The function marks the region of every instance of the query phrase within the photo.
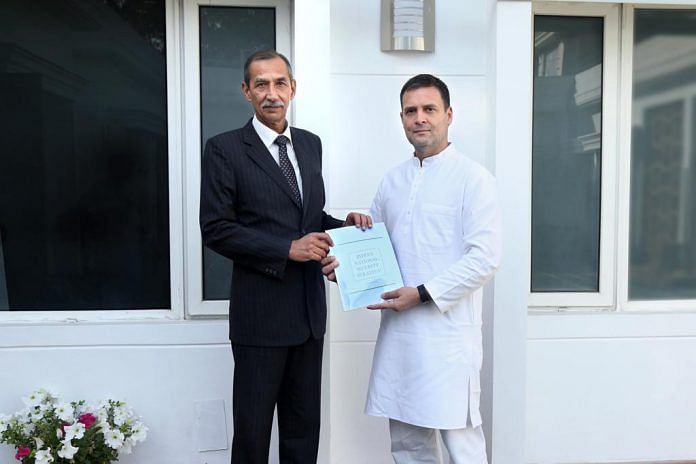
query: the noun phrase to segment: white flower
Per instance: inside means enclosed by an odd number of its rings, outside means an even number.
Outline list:
[[[46,410],[46,405],[53,404],[55,400],[55,396],[51,392],[46,389],[41,388],[37,391],[33,392],[28,396],[22,399],[25,404],[30,408],[40,407],[42,410]]]
[[[126,405],[121,405],[114,409],[114,424],[120,426],[124,425],[132,415],[132,413],[129,409],[124,406]]]
[[[94,411],[91,411],[95,416],[100,427],[105,430],[105,429],[109,428],[108,419],[108,412],[101,403]]]
[[[70,440],[67,439],[62,442],[62,447],[58,452],[58,456],[68,460],[72,459],[79,449],[79,448],[73,446]]]
[[[97,421],[93,423],[101,432],[104,444],[119,453],[130,454],[134,446],[146,439],[148,430],[134,411],[123,402],[110,400],[101,401],[97,406],[81,401],[70,403],[61,401],[47,390],[41,389],[23,399],[26,405],[22,410],[11,416],[0,414],[0,436],[4,435],[7,430],[16,428],[34,442],[31,447],[38,451],[32,451],[32,462],[36,464],[50,464],[56,462],[71,462],[83,446],[77,441],[87,436],[85,423],[77,421],[77,417],[87,413],[92,414]],[[91,425],[93,419],[84,416],[83,421]],[[46,438],[45,432],[51,435],[55,433],[55,438],[50,436],[45,441],[38,437]],[[61,427],[53,428],[53,424],[62,423]],[[57,444],[48,449],[50,442]]]
[[[38,405],[38,408],[39,412],[44,413],[53,409],[53,404],[49,402],[42,402],[42,403]]]
[[[55,412],[59,419],[65,422],[73,421],[73,415],[74,413],[72,405],[69,403],[63,402],[58,404],[57,404],[55,408]]]
[[[65,441],[69,441],[73,439],[80,439],[84,437],[85,429],[85,425],[79,422],[75,423],[75,424],[64,427],[65,433]]]
[[[112,429],[104,432],[105,441],[108,446],[113,449],[119,449],[123,445],[125,437],[124,434],[117,429]]]
[[[38,450],[35,456],[35,463],[38,464],[48,464],[54,461],[54,458],[52,457],[50,448],[46,450]]]
[[[134,443],[141,442],[145,441],[149,429],[141,422],[136,422],[132,428],[132,433],[131,438],[133,439]]]
[[[36,391],[27,396],[22,398],[22,400],[26,406],[33,408],[38,406],[45,400],[45,395],[40,392],[42,391]]]

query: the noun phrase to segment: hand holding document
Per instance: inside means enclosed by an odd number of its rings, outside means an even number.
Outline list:
[[[344,310],[346,311],[365,307],[370,304],[382,302],[380,295],[384,292],[401,288],[403,284],[401,275],[387,230],[383,223],[375,223],[372,228],[365,230],[354,227],[345,227],[327,231],[335,244],[330,250],[330,254],[336,257],[340,265],[335,271]]]

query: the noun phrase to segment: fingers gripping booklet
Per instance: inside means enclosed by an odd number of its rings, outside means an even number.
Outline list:
[[[353,226],[334,229],[327,231],[334,243],[329,254],[335,256],[340,265],[335,271],[344,311],[352,310],[365,307],[369,304],[382,302],[380,295],[385,292],[403,287],[403,282],[390,239],[384,223],[375,223],[371,229],[362,230]]]

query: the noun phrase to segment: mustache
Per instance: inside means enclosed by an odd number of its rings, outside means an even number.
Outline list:
[[[284,103],[281,101],[277,101],[273,102],[268,100],[264,100],[261,105],[262,108],[267,108],[284,107]]]

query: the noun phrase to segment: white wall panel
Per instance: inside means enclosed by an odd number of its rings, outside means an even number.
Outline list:
[[[491,464],[521,463],[524,456],[525,440],[525,360],[527,313],[526,295],[529,281],[530,245],[531,148],[532,54],[531,3],[523,1],[498,1],[496,5],[495,66],[495,94],[492,99],[494,116],[492,129],[495,133],[493,153],[503,224],[503,261],[494,281],[494,311],[492,328],[492,347],[491,384],[481,388],[492,388]]]
[[[332,443],[330,464],[354,464],[358,463],[381,464],[393,464],[390,454],[390,444],[387,419],[367,416],[363,413],[374,348],[374,343],[355,343],[333,342],[331,346],[332,365],[331,370],[331,421]]]
[[[332,108],[328,103],[331,97],[330,58],[330,30],[331,26],[329,2],[322,0],[303,0],[292,2],[293,16],[294,66],[298,85],[295,103],[295,124],[299,127],[315,132],[322,138],[324,149],[331,144],[331,127],[327,113]],[[321,431],[318,458],[318,462],[327,462],[330,451],[330,412],[328,405],[330,386],[327,373],[331,357],[325,348],[322,383]],[[326,181],[331,164],[331,160],[324,157],[323,174]],[[277,462],[277,445],[272,445],[272,462]]]
[[[441,75],[481,75],[485,73],[486,53],[485,45],[487,28],[486,17],[486,3],[478,0],[438,1],[435,7],[435,53],[409,52],[382,52],[380,44],[380,0],[331,0],[331,69],[333,73],[359,74],[394,74],[409,75],[425,72]]]
[[[529,340],[538,339],[604,338],[649,337],[696,337],[696,313],[676,312],[627,312],[607,311],[595,312],[569,311],[563,312],[534,312],[529,315],[529,329],[528,336]]]
[[[137,445],[133,455],[123,457],[120,462],[124,464],[150,463],[185,464],[229,464],[229,450],[199,453],[194,442],[194,400],[223,399],[226,405],[228,439],[230,444],[232,431],[231,411],[232,373],[233,362],[230,346],[216,344],[205,346],[180,346],[176,347],[156,346],[66,348],[17,348],[0,350],[0,411],[4,413],[15,412],[22,408],[21,397],[40,387],[50,388],[64,400],[72,401],[82,399],[93,401],[109,398],[126,400],[143,419],[150,430],[147,442]],[[0,446],[0,462],[13,462],[14,453],[8,446]]]
[[[527,381],[527,463],[556,463],[635,461],[662,461],[687,459],[696,456],[696,443],[692,433],[696,428],[696,398],[692,389],[696,382],[696,337],[660,338],[630,338],[538,340],[528,342]]]
[[[333,75],[332,80],[333,95],[332,134],[330,146],[325,152],[324,157],[330,157],[329,184],[330,208],[335,209],[368,208],[383,175],[387,170],[412,156],[413,150],[404,135],[399,116],[400,109],[399,96],[401,88],[409,76],[381,76]],[[485,165],[486,120],[485,115],[485,77],[444,77],[449,88],[454,115],[449,133],[451,141],[464,153]]]

